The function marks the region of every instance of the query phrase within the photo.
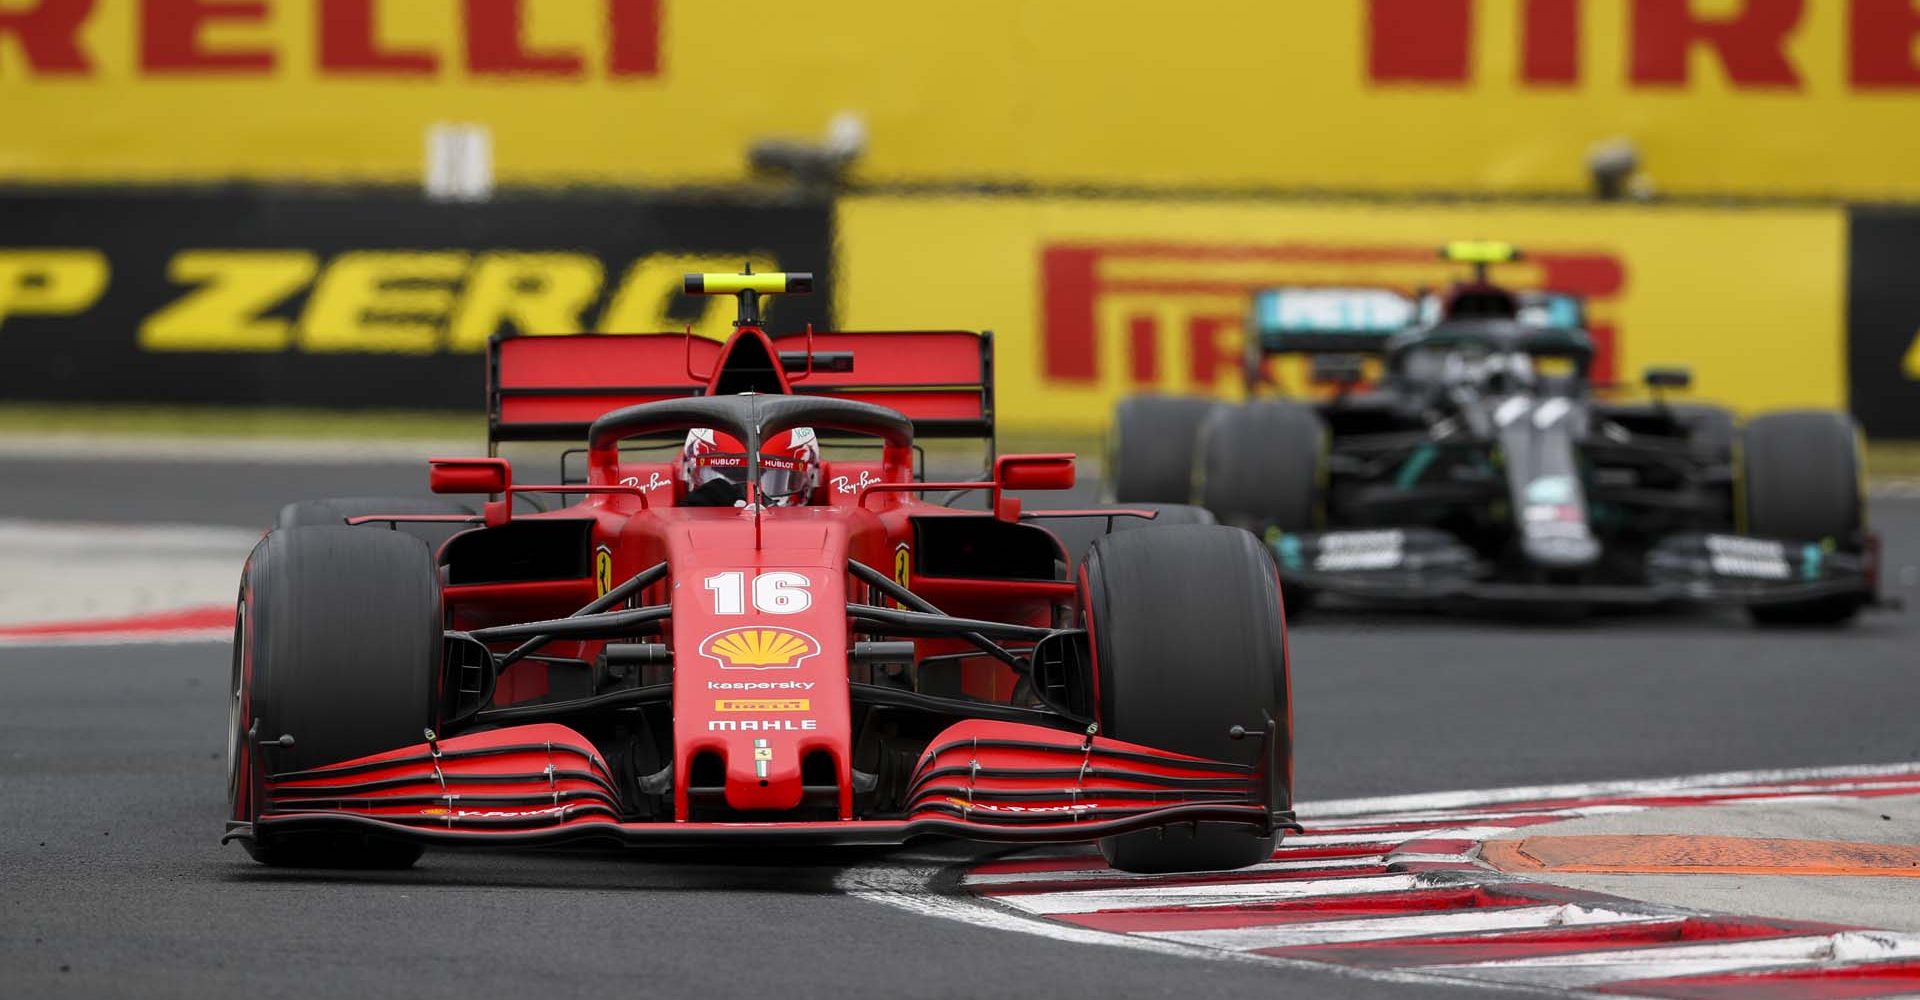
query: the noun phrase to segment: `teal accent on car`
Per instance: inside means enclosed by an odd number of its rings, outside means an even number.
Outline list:
[[[1436,458],[1438,451],[1435,445],[1429,443],[1420,445],[1415,451],[1402,465],[1395,478],[1395,488],[1404,491],[1412,488]]]
[[[1819,578],[1824,557],[1824,549],[1818,544],[1809,543],[1803,547],[1803,554],[1802,577],[1807,580],[1815,580]]]
[[[1280,560],[1283,568],[1291,570],[1299,570],[1304,567],[1303,546],[1300,538],[1296,535],[1278,532],[1276,537],[1270,538],[1270,543]]]

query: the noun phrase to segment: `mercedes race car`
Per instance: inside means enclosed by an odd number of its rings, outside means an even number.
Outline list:
[[[1877,600],[1878,543],[1866,527],[1857,429],[1843,413],[1809,410],[1764,414],[1739,425],[1726,409],[1670,401],[1692,381],[1686,369],[1654,368],[1644,374],[1651,402],[1612,401],[1590,379],[1594,350],[1577,298],[1551,293],[1517,293],[1488,281],[1488,266],[1518,258],[1506,243],[1465,243],[1444,252],[1475,272],[1442,295],[1410,296],[1387,288],[1278,288],[1256,295],[1247,340],[1248,403],[1165,397],[1131,397],[1119,405],[1110,442],[1109,482],[1117,502],[1199,502],[1225,522],[1261,532],[1273,551],[1295,613],[1319,592],[1412,603],[1506,602],[1623,605],[1692,601],[1742,605],[1761,623],[1838,623]],[[1275,354],[1306,354],[1324,399],[1276,398],[1259,391]]]
[[[810,290],[808,274],[688,275],[687,292],[738,296],[737,329],[724,344],[680,334],[496,337],[489,351],[489,455],[430,460],[431,498],[326,499],[291,505],[247,560],[239,597],[232,675],[229,838],[267,865],[405,867],[430,846],[746,844],[879,845],[932,836],[1018,843],[1097,841],[1114,867],[1137,871],[1219,870],[1264,861],[1292,820],[1288,663],[1277,573],[1258,539],[1243,530],[1205,523],[1160,524],[1154,508],[1026,510],[1015,491],[1070,489],[1076,472],[1071,454],[993,455],[991,335],[962,332],[767,334],[761,297]],[[556,440],[583,444],[585,476],[535,486],[516,481],[500,442]],[[967,480],[923,481],[915,436],[984,438],[989,472]],[[927,492],[987,494],[982,511],[932,503]],[[516,503],[536,494],[559,499],[551,510]],[[1060,539],[1097,533],[1083,554]]]

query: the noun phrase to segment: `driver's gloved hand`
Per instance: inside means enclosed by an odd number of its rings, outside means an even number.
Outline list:
[[[688,492],[681,506],[710,507],[729,507],[738,506],[745,503],[744,485],[723,479],[716,479]]]

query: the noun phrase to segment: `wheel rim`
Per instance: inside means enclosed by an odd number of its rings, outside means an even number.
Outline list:
[[[236,606],[232,678],[229,711],[229,729],[227,745],[228,785],[229,799],[234,819],[246,819],[241,814],[244,803],[242,775],[243,752],[241,745],[245,730],[242,720],[246,712],[246,688],[250,673],[251,659],[250,644],[247,640],[248,611],[246,602],[242,601]]]

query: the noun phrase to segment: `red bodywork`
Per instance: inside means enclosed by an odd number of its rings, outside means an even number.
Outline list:
[[[934,716],[961,715],[962,698],[1005,707],[996,718],[957,718],[894,750],[899,794],[881,810],[864,799],[858,755],[872,752],[876,711],[858,699],[882,674],[851,655],[865,632],[849,607],[902,607],[853,571],[853,562],[877,569],[947,615],[1046,630],[1080,627],[1081,584],[1073,580],[932,575],[916,559],[916,522],[948,517],[1022,524],[1020,504],[1001,489],[1071,487],[1071,456],[1001,456],[991,480],[915,485],[912,434],[992,437],[990,343],[973,333],[826,334],[774,339],[749,324],[724,344],[673,336],[520,337],[497,340],[490,361],[491,435],[495,442],[579,435],[610,410],[663,400],[730,395],[746,378],[756,393],[879,401],[914,422],[911,431],[885,439],[873,460],[827,462],[812,506],[755,508],[683,507],[669,452],[623,453],[616,435],[596,435],[587,453],[586,484],[564,486],[579,502],[547,513],[512,514],[511,494],[564,489],[513,484],[504,459],[434,460],[436,490],[493,493],[477,526],[443,545],[445,622],[455,632],[566,618],[629,578],[664,563],[664,573],[617,607],[672,607],[654,641],[669,659],[637,670],[633,692],[658,692],[661,757],[620,767],[567,716],[487,728],[442,716],[430,741],[299,773],[271,773],[271,749],[245,771],[253,785],[234,830],[362,827],[439,843],[671,842],[756,837],[839,843],[894,843],[925,833],[997,840],[1084,840],[1176,822],[1227,821],[1267,831],[1285,823],[1288,778],[1281,732],[1247,741],[1249,761],[1210,761],[1107,738],[1056,717],[1010,722],[1017,672],[951,635],[913,639],[918,671],[945,670],[958,680]],[[529,521],[585,524],[582,571],[540,579],[464,581],[461,538]],[[584,669],[603,680],[605,639],[560,639],[501,670],[476,718],[559,702]],[[993,490],[987,512],[936,506],[917,491],[935,486]],[[771,363],[784,348],[805,350],[805,362]],[[496,658],[518,645],[518,638],[487,641]],[[858,372],[830,368],[851,353]],[[644,792],[646,774],[667,781]]]

